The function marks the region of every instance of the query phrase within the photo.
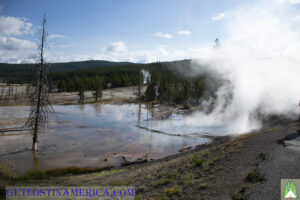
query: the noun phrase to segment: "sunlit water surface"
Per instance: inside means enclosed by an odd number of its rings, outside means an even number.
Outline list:
[[[56,113],[51,119],[43,134],[39,136],[38,152],[35,156],[30,150],[32,139],[31,135],[27,134],[4,136],[0,136],[0,158],[1,162],[17,171],[22,172],[32,169],[39,169],[44,170],[56,168],[75,166],[84,167],[102,167],[111,165],[118,166],[125,158],[131,162],[146,155],[148,159],[156,159],[178,153],[179,149],[190,146],[193,147],[197,145],[211,142],[208,138],[202,135],[209,134],[219,133],[223,131],[221,127],[208,127],[186,126],[183,122],[184,115],[178,114],[170,114],[165,121],[151,119],[155,112],[160,112],[159,108],[149,109],[145,105],[133,104],[90,104],[86,105],[57,105],[53,106]],[[22,126],[28,115],[30,108],[25,106],[6,106],[0,108],[1,129],[11,127]],[[8,134],[16,134],[19,132],[12,132]]]

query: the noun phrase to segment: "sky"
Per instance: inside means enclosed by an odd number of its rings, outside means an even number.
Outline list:
[[[36,63],[40,39],[42,18],[45,13],[47,20],[47,37],[46,60],[50,62],[62,62],[92,60],[125,61],[143,63],[187,59],[201,57],[204,49],[213,48],[215,39],[219,38],[221,46],[228,38],[228,26],[237,17],[230,14],[250,5],[261,6],[261,2],[272,2],[269,0],[150,0],[33,0],[0,0],[0,62],[13,63]],[[300,20],[300,0],[272,0],[281,5],[289,6],[291,19]],[[239,18],[243,18],[243,14],[240,14]]]

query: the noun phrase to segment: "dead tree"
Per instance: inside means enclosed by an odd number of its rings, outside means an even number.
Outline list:
[[[32,90],[30,95],[31,105],[31,111],[26,124],[29,129],[31,129],[33,137],[32,150],[36,152],[37,148],[38,136],[41,131],[42,133],[42,128],[47,124],[48,120],[48,116],[54,111],[50,103],[48,98],[49,86],[47,79],[46,66],[44,58],[44,51],[46,40],[46,18],[44,14],[42,26],[41,40],[41,44],[39,50],[39,60],[34,72],[34,75],[32,81]]]
[[[141,81],[142,83],[141,76],[141,71],[139,71],[138,74],[138,96],[139,102],[141,99]]]
[[[4,95],[4,87],[1,88],[0,100],[2,100],[2,99]]]
[[[16,87],[14,94],[14,100],[16,103],[17,99],[17,95],[18,91]]]
[[[13,88],[12,87],[10,84],[9,85],[6,96],[5,97],[5,104],[9,102],[10,97],[12,93]]]
[[[96,102],[99,102],[97,101],[101,100],[102,96],[102,91],[101,87],[96,87],[94,93],[93,91],[93,95],[94,97]]]
[[[26,87],[26,92],[25,93],[28,98],[30,95],[30,84],[27,84]]]
[[[85,91],[82,87],[80,90],[79,88],[78,95],[78,103],[80,104],[84,104],[85,95]]]

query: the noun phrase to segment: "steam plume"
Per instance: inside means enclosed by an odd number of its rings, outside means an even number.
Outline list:
[[[300,22],[293,20],[295,19],[293,7],[287,2],[279,1],[265,1],[250,5],[246,5],[228,12],[228,16],[224,26],[224,30],[226,34],[223,38],[221,48],[206,51],[205,57],[195,61],[193,69],[198,74],[204,71],[208,71],[213,74],[217,74],[227,81],[217,92],[217,103],[215,109],[210,114],[198,113],[185,119],[187,125],[199,124],[208,125],[219,125],[226,124],[230,126],[230,131],[237,133],[247,132],[252,129],[258,129],[261,125],[261,119],[256,115],[259,113],[264,116],[273,115],[283,115],[291,118],[296,117],[298,111],[298,104],[300,97],[300,42],[300,35],[298,27]],[[227,101],[229,94],[231,99],[230,103],[226,104]]]
[[[278,115],[296,119],[299,111],[298,105],[300,97],[300,28],[300,21],[296,16],[295,5],[283,0],[265,0],[249,5],[244,5],[238,8],[228,11],[222,28],[224,33],[219,39],[221,40],[221,48],[216,48],[208,47],[202,48],[198,59],[193,61],[192,71],[185,74],[210,74],[219,77],[219,80],[223,80],[222,86],[216,91],[216,99],[213,110],[208,113],[204,111],[196,113],[190,116],[186,116],[176,122],[170,120],[159,124],[157,128],[162,129],[169,127],[175,127],[174,131],[179,130],[183,126],[193,131],[206,131],[219,134],[230,133],[242,133],[261,128],[263,118],[272,115]],[[212,100],[203,101],[202,108],[208,107]],[[221,126],[221,131],[217,129]]]

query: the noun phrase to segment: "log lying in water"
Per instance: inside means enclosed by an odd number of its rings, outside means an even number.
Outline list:
[[[18,127],[16,128],[10,128],[0,129],[0,133],[6,132],[10,132],[23,131],[29,131],[29,129],[27,128],[19,127],[21,128]]]
[[[148,162],[147,155],[146,156],[146,157],[136,159],[138,160],[133,161],[129,161],[123,156],[122,158],[126,161],[122,162],[121,161],[121,166],[126,166],[135,164],[139,164]]]
[[[136,126],[136,127],[142,129],[152,132],[161,134],[170,136],[183,137],[190,137],[194,136],[199,137],[208,138],[212,139],[216,137],[217,136],[213,136],[208,133],[202,132],[203,133],[198,132],[200,133],[195,132],[197,133],[180,134],[172,134],[164,132],[159,130],[149,129],[149,128],[137,125]]]
[[[142,129],[156,133],[162,134],[170,136],[183,136],[185,135],[177,134],[170,134],[162,131],[146,128],[148,127],[144,127],[142,126],[136,125],[136,127]]]
[[[12,127],[14,128],[10,128],[0,129],[0,136],[11,136],[20,135],[27,134],[31,133],[29,131],[29,129],[21,127]]]

